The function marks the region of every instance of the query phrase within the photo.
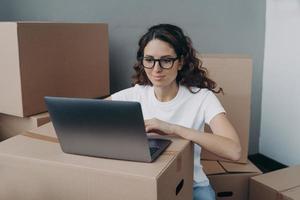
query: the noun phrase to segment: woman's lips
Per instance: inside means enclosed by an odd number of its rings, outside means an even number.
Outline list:
[[[155,76],[156,75],[152,75],[153,79],[156,80],[160,80],[164,78],[166,76],[161,75]]]

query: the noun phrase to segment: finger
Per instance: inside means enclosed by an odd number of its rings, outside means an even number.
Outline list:
[[[152,131],[157,132],[155,131],[159,130],[159,128],[153,124],[149,124],[151,125],[148,125],[144,128],[146,128],[146,132],[151,132]]]
[[[152,130],[153,132],[158,134],[161,135],[168,135],[166,133],[160,130]]]
[[[150,125],[147,125],[145,128],[147,133],[148,132],[149,132],[154,129],[154,127]]]
[[[148,126],[146,129],[146,131],[147,133],[152,132],[162,135],[167,135],[167,133],[165,133],[165,132],[161,130],[156,127],[152,126]]]
[[[153,120],[151,119],[146,119],[148,120],[144,120],[144,123],[148,125],[149,124],[151,124]]]

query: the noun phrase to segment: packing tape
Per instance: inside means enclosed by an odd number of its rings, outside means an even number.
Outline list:
[[[54,137],[43,135],[42,135],[35,133],[29,132],[25,132],[27,133],[23,133],[22,135],[28,137],[41,140],[50,142],[55,143],[59,143],[58,139]]]

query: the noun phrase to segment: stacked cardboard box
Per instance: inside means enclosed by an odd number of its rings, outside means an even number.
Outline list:
[[[203,168],[207,175],[213,188],[215,189],[217,195],[217,199],[246,200],[248,197],[248,187],[249,177],[257,175],[261,173],[259,169],[257,168],[247,159],[248,155],[248,144],[251,110],[251,94],[252,72],[252,61],[248,56],[228,55],[203,55],[199,58],[203,61],[203,66],[208,69],[209,75],[224,91],[224,95],[220,93],[217,96],[227,112],[227,116],[237,131],[242,147],[242,156],[236,163],[217,156],[203,149],[201,155]],[[205,132],[211,132],[209,126],[205,126]]]
[[[251,178],[250,183],[250,200],[267,200],[265,199],[272,200],[300,200],[300,165],[295,165],[297,166],[292,166],[287,168],[275,171]]]
[[[38,127],[44,124],[49,122],[50,120],[49,114],[46,112],[44,113],[35,115],[28,117],[20,117],[9,115],[4,114],[0,114],[0,141],[1,141],[14,136],[22,133],[28,130],[30,130]]]
[[[227,55],[204,55],[200,58],[203,62],[203,66],[207,68],[209,73],[209,77],[213,79],[224,91],[224,95],[220,93],[216,95],[224,107],[227,113],[227,116],[237,131],[239,135],[240,140],[242,147],[242,155],[238,163],[247,163],[248,152],[249,130],[250,126],[251,106],[251,100],[252,66],[252,59],[246,56],[232,55]],[[217,156],[203,149],[202,153],[201,158],[207,160],[211,160],[230,161],[223,158]],[[211,132],[208,126],[206,126],[206,131]]]
[[[108,29],[107,24],[93,23],[62,23],[28,22],[0,22],[0,92],[1,96],[0,105],[0,138],[4,139],[29,129],[34,128],[50,120],[39,114],[47,111],[44,101],[44,96],[60,96],[73,97],[94,98],[107,95],[109,94],[108,39]]]
[[[260,175],[261,171],[254,165],[250,162],[249,160],[247,164],[233,163],[221,161],[212,161],[202,160],[202,164],[205,172],[208,176],[211,184],[216,192],[217,199],[243,200],[247,200],[248,198],[249,178],[255,176]]]
[[[89,200],[103,199],[108,200],[125,199],[138,200],[142,199],[147,200],[163,200],[192,199],[193,170],[193,146],[191,142],[180,138],[170,137],[172,143],[160,157],[155,162],[151,163],[132,162],[110,159],[104,159],[68,154],[63,153],[57,139],[52,123],[48,123],[34,130],[30,131],[25,134],[13,137],[0,143],[0,199],[44,200],[61,199],[65,199],[80,200],[84,199]]]

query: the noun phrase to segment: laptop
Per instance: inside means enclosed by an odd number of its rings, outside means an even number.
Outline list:
[[[55,97],[45,97],[45,102],[62,149],[66,153],[106,158],[144,162],[152,162],[167,148],[171,141],[167,139],[148,137],[145,131],[144,121],[142,113],[140,102],[117,101],[94,99],[75,98]]]

